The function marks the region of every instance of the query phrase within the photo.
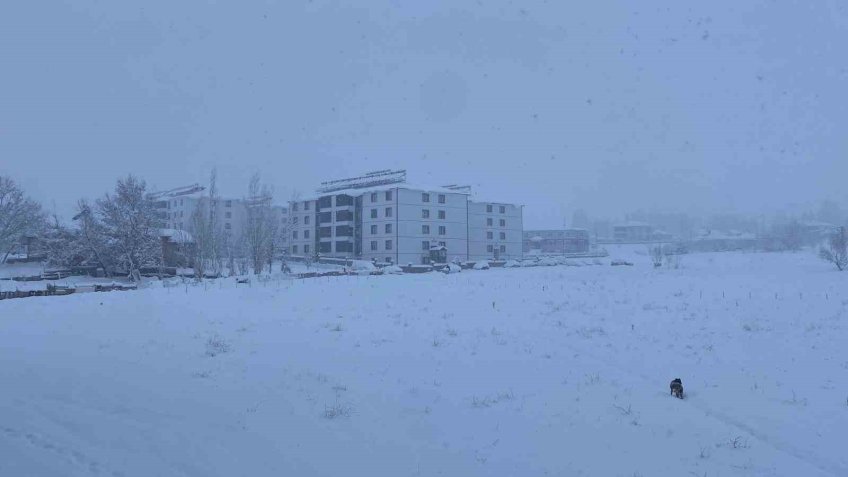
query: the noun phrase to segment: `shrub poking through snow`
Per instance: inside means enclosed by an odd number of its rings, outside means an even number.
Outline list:
[[[206,347],[206,355],[210,357],[214,357],[218,355],[227,353],[231,351],[231,347],[229,343],[221,337],[217,335],[214,335],[207,340]]]

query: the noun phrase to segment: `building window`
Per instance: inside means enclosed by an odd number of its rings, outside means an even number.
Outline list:
[[[292,218],[292,221],[293,225],[297,225],[298,223],[298,217],[296,216]],[[229,217],[230,212],[227,212],[227,217]]]
[[[304,205],[303,210],[306,211],[310,210],[310,203],[311,202],[307,201],[303,203],[305,204]]]
[[[424,219],[428,219],[430,216],[430,211],[427,209],[422,209],[422,218]]]
[[[422,250],[429,250],[430,248],[430,242],[425,240],[426,241],[422,241]]]
[[[385,194],[385,200],[387,201],[391,201],[392,199],[392,191],[386,191]]]
[[[354,219],[353,212],[349,210],[342,210],[336,212],[336,220],[337,222],[344,221],[353,221]]]
[[[370,231],[371,235],[376,235],[378,232],[378,227],[376,224],[372,224],[370,228]]]
[[[422,202],[428,203],[429,201],[430,203],[430,195],[427,193],[422,193]]]
[[[377,218],[378,211],[376,210],[378,209],[371,209],[370,213],[370,217],[373,219]]]
[[[501,205],[500,207],[499,205],[499,213],[504,214],[505,212],[505,206]]]
[[[344,241],[337,241],[335,247],[336,252],[352,252],[353,250],[353,246],[352,242]]]
[[[319,228],[319,237],[325,238],[326,237],[331,237],[332,235],[332,227],[327,226],[329,227],[323,227]]]
[[[388,263],[392,263],[392,258],[390,257],[385,257],[385,262]]]
[[[392,217],[392,214],[393,212],[391,207],[387,207],[386,209],[385,207],[385,217]]]
[[[486,212],[488,213],[492,213],[493,211],[493,206],[491,204],[487,204],[486,207]]]
[[[296,230],[292,232],[292,238],[294,239],[298,239],[298,231]]]
[[[392,232],[392,225],[391,223],[387,223],[386,225],[385,223],[385,233],[387,234],[391,234]]]
[[[500,219],[499,221],[499,225],[502,227],[504,227],[506,226],[506,222],[505,219]]]
[[[320,224],[323,224],[332,222],[332,213],[330,212],[320,212],[318,215],[318,220]]]
[[[429,225],[422,225],[422,234],[426,234],[425,235],[430,233],[430,229]]]
[[[493,253],[493,246],[492,244],[488,244],[487,247],[487,252],[491,253],[492,251]]]
[[[303,249],[304,250],[304,254],[309,254],[310,250],[310,245],[306,244]]]
[[[335,203],[337,207],[342,206],[352,206],[353,204],[353,197],[348,195],[340,194],[335,197]]]
[[[438,219],[442,219],[442,220],[446,219],[446,211],[442,210],[439,210],[438,213]]]
[[[373,202],[377,202],[377,199],[378,195],[376,192],[370,194],[370,202],[375,203]]]
[[[292,211],[298,211],[298,203],[296,202],[295,201],[292,205]],[[232,203],[233,202],[229,200],[225,202],[225,206],[227,207],[231,207]]]
[[[310,223],[310,216],[304,216],[303,219],[303,224],[305,225],[309,225]],[[295,222],[296,224],[296,221]]]
[[[506,239],[506,235],[505,232],[500,232],[499,236],[501,240],[505,240]]]
[[[303,234],[303,238],[305,239],[309,239],[310,237],[310,230],[304,230]]]
[[[392,250],[392,246],[393,246],[392,240],[386,240],[385,243],[385,250]]]
[[[444,204],[446,200],[446,196],[443,194],[439,194],[438,197],[438,202],[442,204]]]
[[[230,230],[231,228],[231,224],[229,223],[225,223],[224,229],[225,228],[226,230]]]
[[[491,231],[487,231],[486,234],[488,240],[492,240],[493,238],[493,232]]]
[[[488,226],[492,226],[493,224],[493,219],[491,218],[487,218],[486,221],[486,225]]]
[[[294,245],[290,248],[292,248],[292,254],[297,254],[298,252],[298,246],[296,245]]]
[[[232,200],[226,200],[225,203],[225,207],[232,207]]]
[[[501,253],[505,253],[506,251],[506,247],[505,245],[501,245],[500,247],[500,251]]]
[[[442,241],[441,241],[437,243],[440,245],[438,246],[445,247],[446,247],[446,242]]]
[[[349,237],[353,236],[353,229],[351,226],[345,225],[339,225],[341,226],[336,226],[335,235],[335,236],[340,237]]]
[[[370,249],[373,251],[377,251],[378,249],[378,242],[376,241],[371,241],[370,244]]]
[[[319,253],[331,253],[331,242],[327,241],[328,242],[323,242],[319,243],[319,250],[318,248]]]
[[[441,235],[446,235],[446,227],[444,226],[439,226],[438,230],[438,234]]]
[[[230,218],[232,217],[232,213],[230,211],[226,211],[228,212],[225,212],[225,218]]]
[[[317,204],[317,208],[321,209],[322,208],[328,208],[332,207],[332,196],[324,196],[319,198]],[[307,210],[306,208],[305,206],[305,210]]]

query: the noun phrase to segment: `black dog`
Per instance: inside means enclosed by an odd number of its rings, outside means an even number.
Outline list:
[[[680,378],[675,378],[677,379],[672,380],[670,384],[670,390],[671,390],[670,394],[680,399],[683,399],[683,394],[684,394],[682,382]]]

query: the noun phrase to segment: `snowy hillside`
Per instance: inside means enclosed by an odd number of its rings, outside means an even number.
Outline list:
[[[793,254],[706,254],[685,256],[680,269],[652,269],[648,257],[634,254],[632,267],[593,266],[498,269],[457,273],[278,281],[237,286],[229,280],[200,286],[0,301],[0,476],[254,476],[277,475],[302,476],[543,476],[848,476],[848,315],[848,278],[808,253]],[[683,379],[686,400],[669,397],[669,380]]]

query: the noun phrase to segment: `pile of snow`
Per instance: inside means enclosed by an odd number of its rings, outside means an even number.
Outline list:
[[[512,268],[519,267],[521,266],[519,262],[515,260],[509,260],[504,263],[503,267],[506,268]]]

